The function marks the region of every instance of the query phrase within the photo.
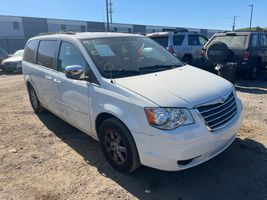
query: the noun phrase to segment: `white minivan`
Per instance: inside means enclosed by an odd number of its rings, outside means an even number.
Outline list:
[[[117,33],[77,33],[68,32],[55,34],[38,36],[30,39],[26,45],[22,65],[31,104],[35,113],[39,113],[45,109],[48,110],[100,142],[104,155],[109,163],[116,169],[127,174],[138,168],[141,164],[158,169],[170,171],[181,170],[195,166],[208,160],[222,152],[233,142],[242,122],[242,104],[235,91],[234,86],[223,78],[183,63],[160,45],[148,38],[140,35]]]

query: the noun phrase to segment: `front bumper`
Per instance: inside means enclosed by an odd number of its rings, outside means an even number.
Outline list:
[[[214,157],[222,152],[234,141],[236,134],[239,130],[242,124],[243,116],[243,110],[241,102],[238,105],[238,112],[232,122],[222,129],[211,133],[206,126],[200,122],[196,122],[196,124],[178,128],[176,134],[162,138],[146,134],[136,133],[133,134],[135,139],[141,163],[144,165],[154,168],[167,171],[176,171],[186,169],[202,163]],[[187,164],[178,164],[178,161],[190,160],[191,159],[193,160]],[[197,137],[198,134],[201,137]]]

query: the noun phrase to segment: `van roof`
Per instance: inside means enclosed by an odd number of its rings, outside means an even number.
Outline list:
[[[33,39],[46,39],[58,37],[70,37],[80,39],[98,38],[113,37],[119,37],[140,36],[144,37],[144,36],[137,34],[123,33],[105,32],[75,32],[67,31],[65,32],[49,33],[45,33],[39,34],[39,35],[32,38]]]

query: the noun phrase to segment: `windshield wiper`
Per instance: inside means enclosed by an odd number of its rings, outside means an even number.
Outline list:
[[[183,66],[182,64],[172,64],[170,65],[156,65],[144,67],[140,67],[139,70],[142,71],[146,71],[144,72],[150,71],[148,72],[160,71],[165,70],[172,69]]]
[[[111,76],[111,78],[115,78],[129,76],[139,75],[142,73],[139,71],[133,70],[129,70],[121,69],[119,70],[104,70],[103,72],[106,74]]]

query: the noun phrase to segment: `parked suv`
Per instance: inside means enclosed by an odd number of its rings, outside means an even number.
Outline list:
[[[147,36],[166,48],[172,53],[173,53],[180,59],[185,63],[191,64],[199,64],[199,63],[201,59],[201,52],[202,48],[204,45],[208,40],[205,36],[201,35],[196,32],[192,32],[185,29],[175,31],[167,32],[157,32],[149,34],[147,34]]]
[[[252,79],[256,79],[259,73],[259,70],[265,68],[267,64],[267,32],[261,31],[250,31],[246,32],[234,32],[216,33],[206,44],[203,49],[203,54],[208,64],[215,66],[216,64],[220,64],[228,62],[236,63],[237,70],[239,71],[243,70],[247,72],[246,73],[247,78]]]
[[[73,33],[38,36],[29,40],[26,45],[22,65],[31,104],[35,113],[40,113],[45,108],[100,142],[105,157],[112,166],[121,172],[130,173],[142,164],[148,166],[159,169],[172,171],[185,169],[202,163],[221,153],[233,142],[242,122],[242,104],[236,93],[232,84],[218,76],[182,63],[167,50],[148,38],[140,35],[102,32],[104,33]]]

